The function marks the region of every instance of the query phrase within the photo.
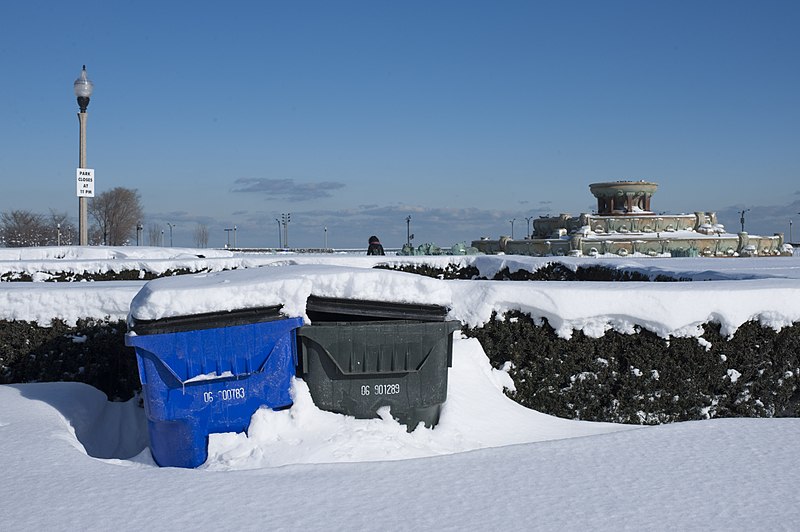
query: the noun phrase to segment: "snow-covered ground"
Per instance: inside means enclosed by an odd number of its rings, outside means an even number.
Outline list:
[[[4,530],[68,530],[281,529],[341,530],[634,529],[795,529],[793,507],[800,501],[800,477],[793,471],[800,419],[729,419],[644,427],[561,420],[524,408],[503,396],[502,387],[511,384],[506,374],[491,368],[478,341],[456,335],[446,401],[438,427],[410,432],[390,418],[359,420],[317,410],[302,379],[293,381],[294,407],[283,411],[260,410],[253,416],[249,433],[212,435],[207,463],[195,470],[156,467],[149,454],[143,412],[134,402],[110,404],[98,390],[76,383],[50,383],[0,386],[0,527]],[[598,337],[611,328],[631,333],[639,326],[663,334],[702,337],[702,324],[713,319],[729,334],[751,318],[776,329],[800,320],[800,257],[723,259],[605,259],[609,264],[651,273],[671,273],[708,282],[676,283],[593,283],[444,281],[371,268],[377,262],[471,263],[487,276],[504,267],[529,269],[547,259],[524,257],[370,257],[346,255],[253,255],[156,248],[70,248],[68,257],[56,249],[0,251],[0,272],[23,271],[41,276],[68,268],[78,271],[178,269],[202,260],[209,272],[151,282],[143,292],[144,281],[77,283],[0,283],[0,318],[49,322],[50,318],[125,317],[131,307],[137,319],[281,303],[287,315],[304,316],[307,295],[443,304],[451,308],[449,317],[475,326],[487,321],[493,310],[519,309],[547,319],[566,338],[576,329]],[[571,265],[598,263],[603,259],[561,259]]]

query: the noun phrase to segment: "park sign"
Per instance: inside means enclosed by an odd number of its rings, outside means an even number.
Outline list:
[[[94,197],[94,169],[81,168],[77,168],[76,172],[77,178],[77,197]]]

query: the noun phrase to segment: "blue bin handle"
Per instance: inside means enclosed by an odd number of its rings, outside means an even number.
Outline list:
[[[277,350],[285,348],[283,342],[294,341],[288,339],[279,339],[275,344],[269,354],[265,357],[264,361],[256,370],[248,372],[239,372],[228,375],[222,375],[215,377],[198,379],[199,374],[184,380],[175,370],[160,357],[154,353],[133,342],[130,343],[136,346],[136,350],[137,356],[149,359],[158,366],[165,369],[169,376],[182,386],[202,384],[207,384],[223,380],[238,380],[247,378],[263,371],[270,358]],[[142,368],[139,364],[139,374],[141,383],[145,385],[146,379]],[[294,365],[297,366],[297,349],[292,349]]]

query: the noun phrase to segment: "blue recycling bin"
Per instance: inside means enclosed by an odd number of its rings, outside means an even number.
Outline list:
[[[206,462],[209,433],[240,432],[247,430],[252,415],[261,405],[276,409],[291,406],[290,387],[297,364],[296,329],[303,324],[302,318],[286,318],[280,314],[280,307],[263,308],[147,321],[131,321],[125,343],[135,348],[149,432],[151,454],[158,465],[193,468]]]

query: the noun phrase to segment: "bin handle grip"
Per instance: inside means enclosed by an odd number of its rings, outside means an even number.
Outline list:
[[[379,376],[400,375],[418,373],[430,357],[430,352],[422,359],[416,368],[410,369],[379,371],[349,371],[342,367],[339,362],[325,347],[320,345],[327,357],[334,365],[341,374],[351,376]],[[302,353],[301,357],[302,363],[301,367],[304,374],[307,373],[308,363],[307,349],[302,349]],[[299,335],[318,344],[315,340],[307,335]]]
[[[189,378],[185,380],[181,378],[173,368],[162,359],[153,353],[143,349],[141,353],[137,352],[137,356],[148,358],[157,365],[165,369],[169,375],[182,385],[208,384],[219,381],[236,379],[237,380],[245,379],[255,374],[263,372],[272,355],[278,350],[284,348],[286,340],[280,339],[275,344],[269,354],[265,359],[261,366],[253,371],[236,373],[230,371],[226,371],[221,375],[209,377],[198,375]],[[293,361],[296,366],[297,363],[297,350],[293,347],[292,349]],[[140,367],[140,380],[144,385],[146,378]]]

